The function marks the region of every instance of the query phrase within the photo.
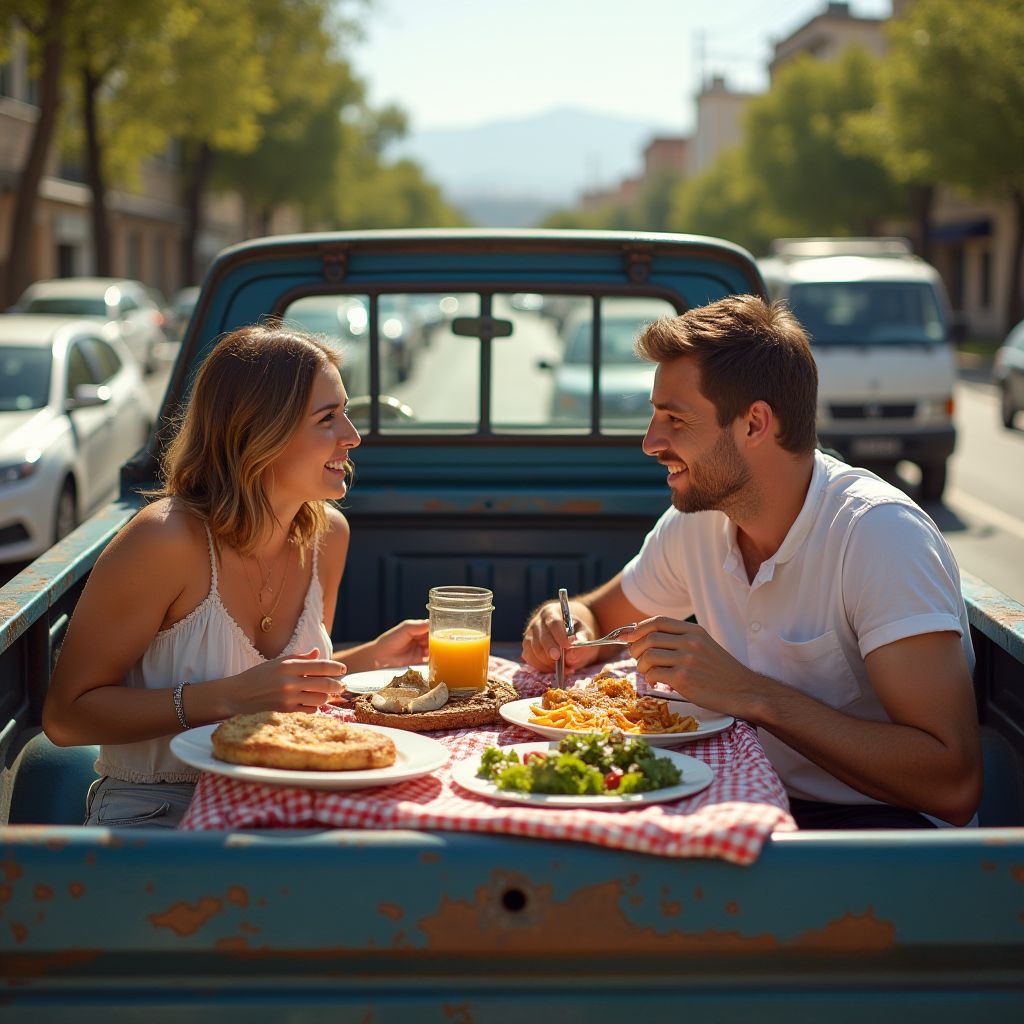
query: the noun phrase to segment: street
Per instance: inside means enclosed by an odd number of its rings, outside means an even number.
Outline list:
[[[1024,437],[1024,431],[1008,431],[999,424],[998,399],[995,389],[989,384],[960,381],[956,395],[958,442],[951,466],[950,483],[943,503],[924,506],[937,522],[952,547],[961,566],[1019,602],[1024,603]]]
[[[1019,602],[1024,602],[1024,503],[1021,483],[1024,479],[1024,431],[1006,431],[999,422],[997,396],[994,387],[980,380],[960,380],[956,395],[958,441],[944,502],[923,504],[952,546],[960,566]],[[425,420],[452,413],[437,407],[446,396],[429,385],[435,373],[464,376],[461,391],[469,399],[476,399],[475,362],[451,357],[467,341],[442,330],[416,367],[410,380],[395,390]],[[542,423],[550,400],[551,385],[548,377],[535,378],[535,386],[518,390],[518,400],[513,408],[508,389],[496,396],[494,414],[497,422]],[[532,333],[522,321],[517,326],[517,338],[530,337],[527,356],[495,344],[496,380],[506,374],[533,370],[536,359],[553,354],[556,342],[552,332],[540,322]],[[167,362],[147,381],[155,410],[160,407],[171,368]],[[914,497],[917,476],[915,466],[900,466],[899,482]]]

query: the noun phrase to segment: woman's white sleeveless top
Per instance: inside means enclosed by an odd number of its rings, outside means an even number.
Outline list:
[[[142,657],[126,674],[123,685],[148,689],[168,689],[185,680],[194,684],[235,675],[267,661],[224,606],[219,593],[217,560],[212,535],[207,527],[211,569],[211,583],[208,595],[193,611],[170,627],[157,633]],[[102,746],[95,768],[100,775],[111,776],[131,783],[190,782],[198,780],[199,771],[185,764],[172,754],[169,747],[171,736],[133,743]],[[321,658],[330,658],[332,650],[330,635],[323,624],[323,595],[318,573],[318,550],[313,547],[312,574],[301,612],[292,635],[281,655],[303,653],[317,647]]]

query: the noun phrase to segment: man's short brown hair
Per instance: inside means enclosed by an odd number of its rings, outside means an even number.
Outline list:
[[[648,326],[638,338],[634,349],[639,357],[662,364],[685,355],[695,358],[700,368],[701,392],[715,407],[719,426],[724,427],[746,413],[753,402],[763,400],[771,406],[779,423],[778,442],[783,449],[798,454],[810,453],[816,445],[817,368],[804,330],[784,302],[767,303],[753,294],[728,297],[690,310],[681,316],[661,318]]]

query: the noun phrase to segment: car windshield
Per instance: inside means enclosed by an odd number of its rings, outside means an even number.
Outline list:
[[[25,312],[33,314],[94,316],[107,317],[107,308],[104,298],[95,298],[71,296],[51,296],[31,299],[24,308]]]
[[[50,348],[22,347],[0,347],[0,411],[25,411],[44,407],[48,403],[52,359]]]
[[[810,282],[792,285],[789,296],[790,306],[811,337],[812,346],[839,345],[935,344],[944,341],[945,332],[942,316],[932,287],[926,283],[869,281],[865,282]]]
[[[633,351],[633,344],[643,325],[648,319],[626,318],[622,319],[603,317],[601,321],[601,359],[604,364],[631,364],[638,361]],[[591,361],[592,345],[592,322],[587,320],[578,325],[571,338],[567,347],[564,363],[574,365],[589,365]]]

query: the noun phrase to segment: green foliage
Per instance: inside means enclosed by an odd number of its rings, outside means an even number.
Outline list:
[[[849,141],[847,127],[851,116],[871,109],[877,98],[877,63],[865,50],[850,46],[836,60],[825,62],[806,56],[798,57],[782,69],[770,91],[752,102],[748,113],[746,141],[750,166],[755,168],[778,215],[801,226],[801,234],[871,233],[882,219],[903,212],[906,198],[879,159]]]
[[[890,161],[905,180],[920,180],[957,185],[978,193],[1011,187],[1024,188],[1024,42],[1024,8],[1019,0],[992,0],[967,4],[959,0],[914,0],[903,17],[892,20],[889,30],[891,46],[880,79],[881,102],[874,123],[875,136],[890,153]]]
[[[701,173],[685,180],[675,190],[669,220],[670,229],[677,232],[703,234],[726,238],[756,253],[764,252],[772,238],[801,232],[795,223],[779,214],[770,193],[749,160],[749,151],[742,146],[723,152],[715,162]]]
[[[374,164],[360,174],[340,176],[337,183],[338,226],[347,229],[402,227],[437,227],[458,226],[465,223],[464,218],[446,202],[439,188],[425,179],[421,168],[410,160],[401,160],[391,164]]]

